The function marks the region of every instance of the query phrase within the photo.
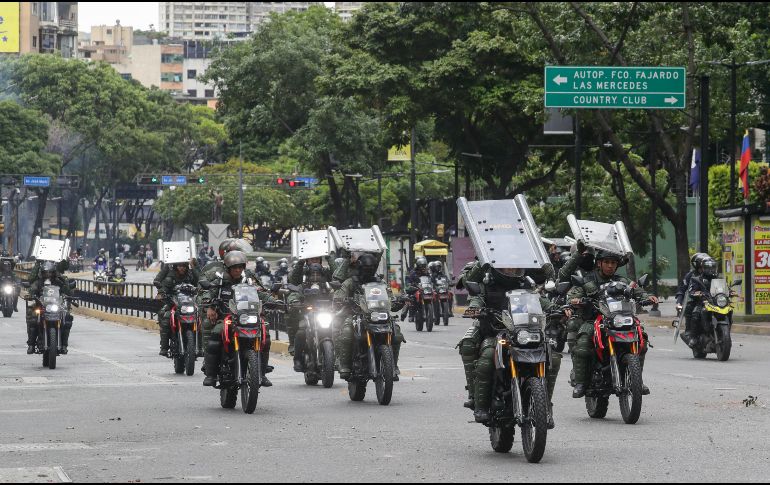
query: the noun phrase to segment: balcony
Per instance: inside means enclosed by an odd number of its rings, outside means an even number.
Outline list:
[[[60,19],[58,22],[59,28],[64,31],[69,31],[77,33],[78,26],[77,21],[73,20]]]

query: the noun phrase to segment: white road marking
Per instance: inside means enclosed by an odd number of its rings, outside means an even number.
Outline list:
[[[46,384],[52,382],[46,377],[39,377],[35,376],[37,377],[23,377],[21,378],[23,383],[26,384]]]
[[[4,410],[0,410],[0,414],[18,414],[31,413],[46,412],[53,411],[53,409],[44,409],[40,408],[42,409],[20,409]]]
[[[24,444],[0,444],[0,452],[22,452],[45,451],[59,451],[82,450],[92,449],[91,447],[82,443],[28,443]]]
[[[55,483],[57,478],[61,483],[71,483],[72,481],[61,468],[62,467],[35,467],[13,468],[0,468],[0,483]]]
[[[71,483],[72,481],[64,471],[62,467],[56,466],[58,467],[54,467],[54,469],[62,482],[63,483]]]
[[[95,353],[70,348],[70,351],[88,356],[114,366],[118,368],[129,372],[136,373],[138,372],[137,369],[127,366],[116,361],[100,355]],[[170,384],[175,382],[169,379],[159,377],[148,373],[149,374],[143,374],[147,377],[160,383]]]

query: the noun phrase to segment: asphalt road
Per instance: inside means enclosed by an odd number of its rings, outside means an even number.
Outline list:
[[[670,329],[649,328],[655,347],[648,354],[645,379],[653,394],[646,398],[639,424],[624,425],[615,399],[605,420],[592,420],[586,415],[583,400],[572,400],[567,378],[571,365],[565,357],[555,399],[556,430],[549,432],[546,454],[540,465],[527,464],[517,437],[511,454],[497,454],[491,450],[486,427],[471,422],[471,412],[462,408],[464,379],[456,345],[469,321],[457,319],[431,333],[419,333],[405,325],[406,344],[401,353],[402,380],[395,385],[392,405],[378,406],[372,385],[364,403],[350,402],[345,384],[338,381],[331,390],[305,387],[302,376],[293,372],[287,358],[274,358],[273,388],[263,389],[255,415],[220,408],[218,391],[201,387],[202,375],[187,377],[174,375],[171,362],[158,356],[156,334],[78,316],[72,334],[70,352],[53,371],[42,368],[40,356],[26,356],[24,320],[18,315],[0,321],[0,481],[148,481],[257,482],[288,481],[470,481],[474,482],[581,481],[619,482],[664,481],[767,481],[770,474],[770,414],[766,406],[770,401],[770,338],[734,334],[733,356],[729,362],[695,361],[681,343],[674,347]],[[759,397],[758,404],[746,407],[742,401],[750,395]]]

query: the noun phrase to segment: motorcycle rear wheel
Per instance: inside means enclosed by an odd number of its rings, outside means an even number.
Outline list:
[[[5,318],[9,318],[12,317],[13,313],[13,311],[12,307],[9,306],[9,307],[3,309],[3,315]]]
[[[731,352],[731,339],[730,328],[722,325],[717,327],[718,329],[717,331],[722,340],[721,344],[717,344],[716,347],[717,359],[723,362],[728,360],[730,356]],[[718,330],[721,328],[723,330]],[[727,331],[723,331],[725,329]]]
[[[626,389],[626,393],[619,397],[622,418],[626,424],[635,424],[638,420],[640,416],[642,405],[642,372],[640,363],[637,355],[633,354],[626,354],[623,358],[620,368],[621,377],[621,381]]]
[[[220,391],[220,397],[221,407],[227,409],[233,409],[237,402],[238,394],[237,389],[233,388],[221,388]]]
[[[185,370],[185,356],[183,347],[181,341],[180,343],[177,338],[171,340],[171,347],[175,349],[173,357],[173,361],[174,369],[176,374],[183,374]]]
[[[378,367],[379,375],[375,380],[375,384],[378,403],[381,405],[387,405],[391,402],[393,386],[394,366],[394,361],[392,352],[392,348],[388,345],[380,345],[379,350],[379,356]]]
[[[191,329],[186,331],[186,341],[185,364],[185,372],[187,376],[193,376],[195,371],[196,353],[196,337],[194,332]]]
[[[246,373],[243,385],[241,387],[241,403],[244,413],[251,414],[255,411],[257,405],[261,380],[261,365],[262,365],[260,353],[250,349],[248,355],[248,359],[246,369]]]
[[[356,402],[363,401],[365,397],[366,393],[367,380],[363,379],[352,378],[348,383],[348,389],[349,397],[352,401]]]
[[[322,383],[325,389],[332,388],[334,381],[334,350],[333,343],[329,340],[322,342],[322,362],[323,366],[322,371]]]
[[[513,446],[515,433],[515,427],[511,425],[507,427],[491,426],[489,428],[490,443],[494,451],[500,453],[508,453]]]
[[[449,320],[451,316],[451,310],[449,301],[444,301],[443,303],[442,301],[443,318],[444,326],[448,326]]]
[[[52,370],[56,368],[56,362],[58,354],[58,329],[54,327],[48,328],[48,341],[49,347],[46,353],[48,356],[48,362],[47,364],[48,368]],[[46,365],[44,361],[44,366]]]
[[[541,381],[537,378],[532,377],[527,380],[524,385],[522,398],[523,414],[527,420],[521,427],[523,449],[528,462],[533,463],[538,463],[543,457],[546,445],[547,438],[548,416],[548,400],[546,391]]]
[[[419,332],[423,332],[424,320],[424,312],[422,308],[422,304],[420,304],[415,310],[414,318],[416,330]]]
[[[430,304],[424,304],[425,317],[426,329],[428,332],[432,332],[434,324],[433,306],[431,302]]]

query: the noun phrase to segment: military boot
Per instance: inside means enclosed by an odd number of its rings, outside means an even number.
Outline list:
[[[644,353],[641,353],[639,358],[640,362],[640,365],[642,373],[642,379],[644,376],[644,372],[643,372],[646,353],[647,352],[642,352]],[[650,394],[650,390],[647,385],[643,382],[642,387],[642,395],[648,395]]]
[[[28,339],[27,343],[28,345],[27,354],[29,355],[34,354],[36,349],[38,337],[38,331],[37,324],[35,321],[34,325],[28,325]]]
[[[269,359],[269,350],[261,352],[261,374],[262,372],[261,379],[261,387],[272,387],[272,382],[266,377],[266,373],[272,372],[273,368],[268,365]]]
[[[341,379],[346,380],[350,379],[352,364],[352,342],[344,342],[338,347],[339,357],[339,375]]]
[[[63,325],[61,332],[61,347],[59,350],[59,354],[66,355],[68,352],[68,342],[71,329],[71,324],[69,325]]]
[[[214,386],[216,385],[218,369],[219,369],[219,355],[211,352],[207,352],[204,358],[205,378],[203,382],[203,386]]]
[[[294,371],[299,372],[304,372],[305,370],[304,356],[305,350],[305,342],[304,333],[301,334],[298,332],[295,337],[294,341],[295,345],[294,350]]]
[[[164,327],[164,325],[160,325],[160,350],[159,355],[167,357],[169,356],[169,339],[170,329]]]
[[[475,399],[475,403],[474,418],[477,423],[486,423],[490,418],[489,414],[491,394],[492,394],[492,382],[482,378],[477,375],[475,381],[475,389],[474,393]]]
[[[400,374],[400,370],[398,366],[398,363],[400,351],[400,343],[392,346],[392,351],[394,363],[394,370],[393,381],[396,382],[400,380],[399,376]]]
[[[289,339],[288,353],[292,356],[295,356],[297,352],[295,347],[296,341],[296,336],[294,335],[288,335]]]

